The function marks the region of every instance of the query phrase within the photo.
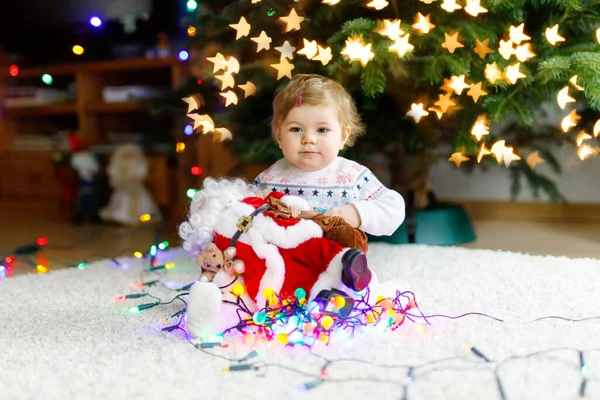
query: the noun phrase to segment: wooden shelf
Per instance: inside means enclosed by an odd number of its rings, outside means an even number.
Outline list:
[[[67,103],[65,104],[59,104],[43,105],[31,106],[15,107],[5,108],[4,111],[5,116],[10,117],[40,116],[63,115],[77,114],[77,107],[75,103]]]
[[[17,79],[30,78],[36,78],[44,74],[49,74],[57,76],[62,75],[72,75],[78,72],[102,72],[121,71],[145,69],[157,69],[170,67],[177,63],[182,63],[175,57],[161,58],[153,59],[139,58],[83,63],[44,67],[26,68],[20,70]]]
[[[95,113],[122,113],[135,112],[137,111],[142,112],[146,111],[146,107],[140,102],[134,101],[128,102],[112,102],[114,103],[101,102],[88,105],[84,107],[84,111]]]

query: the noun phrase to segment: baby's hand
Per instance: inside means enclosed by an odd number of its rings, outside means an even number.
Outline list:
[[[358,228],[361,224],[361,220],[357,210],[353,205],[343,205],[345,206],[337,207],[333,208],[326,212],[325,215],[330,216],[337,216],[342,218],[354,228]]]
[[[291,217],[294,218],[299,218],[301,211],[301,210],[299,207],[295,206],[289,206],[289,208],[291,212]]]

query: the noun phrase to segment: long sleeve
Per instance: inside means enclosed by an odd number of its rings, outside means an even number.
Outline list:
[[[354,191],[355,191],[357,200],[351,203],[356,207],[361,219],[361,224],[360,228],[367,233],[377,236],[393,234],[405,219],[405,202],[401,195],[396,191],[386,188],[374,175],[371,171],[365,168],[364,173],[360,175],[355,184]]]

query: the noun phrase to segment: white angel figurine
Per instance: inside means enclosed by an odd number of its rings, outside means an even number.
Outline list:
[[[113,154],[108,169],[108,173],[113,191],[109,204],[100,211],[100,217],[104,220],[132,226],[142,223],[141,217],[149,213],[152,221],[161,220],[161,213],[144,184],[148,171],[148,165],[140,146],[133,144],[125,144],[117,148]]]

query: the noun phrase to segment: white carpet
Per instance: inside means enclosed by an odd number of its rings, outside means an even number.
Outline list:
[[[371,365],[355,361],[342,361],[331,365],[328,376],[331,380],[307,392],[298,391],[298,386],[315,379],[274,366],[255,371],[221,372],[230,362],[204,354],[177,335],[159,332],[165,326],[162,320],[181,308],[177,303],[133,315],[124,310],[151,299],[137,299],[119,303],[111,301],[115,296],[136,291],[130,284],[139,281],[139,260],[127,259],[127,268],[116,268],[111,261],[99,262],[82,270],[61,270],[44,275],[19,276],[0,283],[0,398],[5,399],[117,399],[246,399],[401,399],[408,365],[418,365],[430,360],[452,358],[448,361],[414,370],[414,380],[408,387],[408,399],[500,399],[493,371],[497,363],[485,363],[470,352],[465,345],[473,344],[494,361],[542,350],[564,347],[582,350],[600,348],[600,319],[574,323],[555,319],[529,323],[531,319],[552,315],[580,318],[600,315],[600,260],[528,256],[513,253],[418,246],[390,246],[379,244],[371,247],[370,261],[382,281],[396,277],[411,284],[423,313],[457,315],[472,311],[483,312],[504,319],[504,324],[476,315],[454,320],[434,318],[424,332],[419,332],[415,324],[408,322],[395,332],[362,334],[352,344],[335,338],[329,347],[316,350],[318,354],[331,359],[354,358],[379,364]],[[564,350],[525,358],[520,358],[501,364],[498,370],[507,399],[578,399],[581,378],[577,351]],[[318,376],[324,361],[303,348],[284,349],[277,345],[269,348],[252,361],[281,364]],[[588,377],[586,392],[588,398],[600,398],[600,351],[584,352]],[[179,261],[166,279],[184,282],[190,278],[191,264]],[[226,349],[216,348],[209,351],[231,357],[242,357],[252,351],[251,347],[238,343]],[[174,251],[168,257],[182,257],[182,253]]]

